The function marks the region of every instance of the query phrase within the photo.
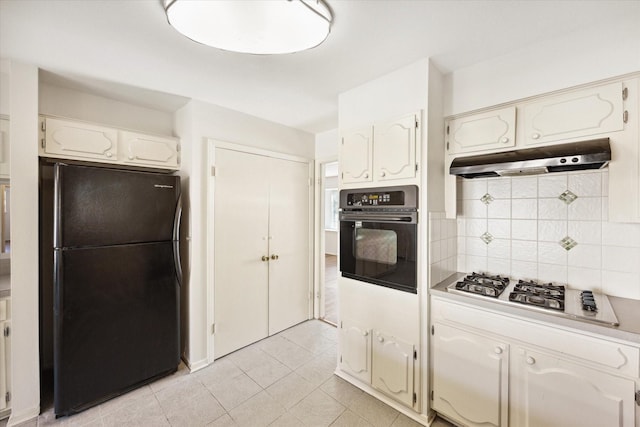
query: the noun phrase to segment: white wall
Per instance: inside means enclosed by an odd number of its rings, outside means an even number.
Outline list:
[[[185,187],[188,209],[184,211],[187,217],[188,255],[190,261],[189,282],[186,289],[188,301],[189,319],[186,340],[185,358],[193,369],[197,369],[212,361],[213,353],[209,332],[210,330],[207,309],[207,283],[208,260],[206,251],[207,233],[207,215],[212,216],[214,212],[207,212],[207,185],[209,169],[207,162],[207,139],[210,138],[299,156],[312,159],[314,155],[314,136],[310,134],[231,110],[193,100],[176,113],[176,131],[183,141],[183,173],[190,175]]]
[[[173,136],[173,114],[169,112],[156,110],[76,90],[45,84],[41,84],[39,88],[40,105],[39,110],[41,114],[59,116],[137,131]]]
[[[9,424],[14,425],[37,416],[39,412],[40,393],[39,386],[38,283],[38,188],[38,69],[34,66],[12,62],[10,68],[10,125],[12,205],[11,210],[13,240],[11,261],[12,281],[12,404],[12,413]]]
[[[535,95],[621,75],[640,70],[640,26],[631,15],[626,21],[622,21],[614,28],[603,31],[593,28],[544,42],[535,44],[498,58],[488,60],[454,72],[446,76],[446,80],[444,112],[445,116],[466,112]],[[589,41],[590,50],[577,50],[575,45],[584,45],[584,39]]]
[[[332,130],[326,131],[315,135],[315,159],[319,160],[332,159],[337,159],[340,140],[338,128]]]
[[[420,110],[427,110],[428,60],[423,59],[358,87],[354,88],[339,95],[339,131],[348,131],[371,125],[376,122],[389,120]]]

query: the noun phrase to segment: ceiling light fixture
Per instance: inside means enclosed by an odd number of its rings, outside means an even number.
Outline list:
[[[333,16],[328,4],[323,0],[217,0],[213,1],[193,0],[165,0],[165,11],[169,22],[176,30],[194,41],[217,48],[230,51],[255,54],[281,54],[297,52],[316,47],[324,41],[330,32]]]

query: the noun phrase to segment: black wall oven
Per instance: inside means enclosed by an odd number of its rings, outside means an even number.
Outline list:
[[[417,226],[418,186],[397,186],[392,187],[345,190],[340,191],[340,269],[342,276],[411,293],[417,293]]]

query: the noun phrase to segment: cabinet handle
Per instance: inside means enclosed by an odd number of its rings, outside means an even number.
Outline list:
[[[494,348],[494,352],[497,354],[501,354],[503,351],[504,350],[500,347],[498,346]]]
[[[533,357],[529,356],[526,359],[526,363],[530,365],[536,364],[535,363],[535,359]]]
[[[501,142],[506,144],[507,143],[509,142],[509,138],[507,137],[503,137],[501,140]]]
[[[385,177],[386,173],[385,175],[385,172],[380,172],[380,177]]]
[[[534,133],[533,135],[532,133],[532,138],[537,140],[538,139],[539,139],[541,135],[538,133]]]
[[[378,340],[380,343],[384,342],[384,337],[380,336],[378,336]]]
[[[276,260],[280,257],[278,255],[274,254],[272,254],[271,257],[272,260]]]
[[[262,261],[264,262],[269,260],[269,257],[268,256],[264,256],[264,254],[261,258]]]

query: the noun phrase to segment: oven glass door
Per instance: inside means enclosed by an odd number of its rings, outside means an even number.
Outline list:
[[[341,218],[340,227],[340,268],[342,276],[408,292],[417,293],[417,265],[416,261],[417,247],[417,223],[370,220],[354,220]]]

